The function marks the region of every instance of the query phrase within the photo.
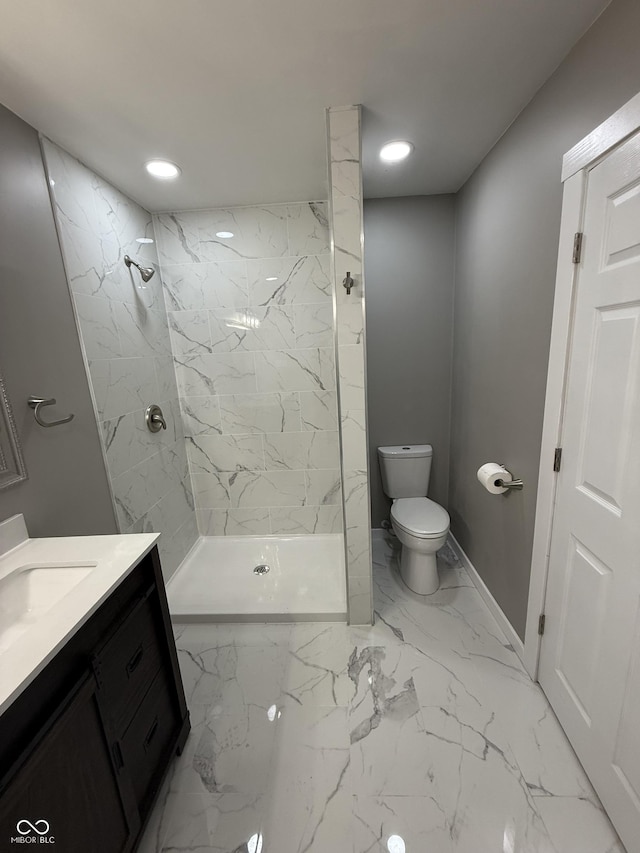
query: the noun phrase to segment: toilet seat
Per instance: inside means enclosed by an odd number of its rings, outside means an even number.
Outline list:
[[[437,538],[448,532],[450,524],[450,517],[446,510],[438,504],[424,496],[414,498],[402,498],[395,500],[391,508],[391,518],[394,524],[410,535],[423,539]]]

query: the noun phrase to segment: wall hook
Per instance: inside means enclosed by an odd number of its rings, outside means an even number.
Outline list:
[[[347,295],[351,294],[351,290],[356,284],[355,280],[351,276],[350,272],[348,270],[345,278],[343,281],[343,285],[347,291]]]
[[[49,422],[42,420],[40,413],[40,409],[45,406],[56,405],[56,398],[45,398],[34,396],[30,396],[28,400],[28,406],[34,410],[34,417],[37,423],[42,427],[48,428],[67,423],[73,420],[75,414],[71,414],[64,418]]]

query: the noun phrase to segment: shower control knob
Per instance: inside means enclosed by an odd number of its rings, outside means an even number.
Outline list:
[[[145,421],[149,430],[154,433],[158,432],[162,429],[166,429],[166,423],[161,409],[157,404],[152,404],[146,409],[145,416]]]

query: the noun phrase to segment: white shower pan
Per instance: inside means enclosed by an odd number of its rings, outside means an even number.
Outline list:
[[[170,611],[174,621],[344,621],[347,613],[343,535],[339,534],[328,535],[245,537],[202,537],[166,585]]]

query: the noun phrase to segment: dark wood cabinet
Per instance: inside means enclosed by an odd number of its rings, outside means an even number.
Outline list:
[[[181,752],[189,732],[189,719],[182,686],[157,550],[153,549],[0,718],[0,853],[33,844],[63,853],[128,853],[136,847],[174,753]]]
[[[92,663],[104,700],[103,704],[111,726],[119,735],[124,731],[162,665],[162,629],[155,585],[151,585],[135,602],[119,627],[96,651]]]
[[[117,781],[97,702],[95,681],[88,671],[78,687],[74,689],[61,709],[57,709],[35,745],[32,753],[15,775],[0,803],[0,849],[16,848],[14,838],[34,836],[52,840],[40,843],[55,844],[55,849],[73,853],[124,851],[129,847],[130,827],[118,790]]]

